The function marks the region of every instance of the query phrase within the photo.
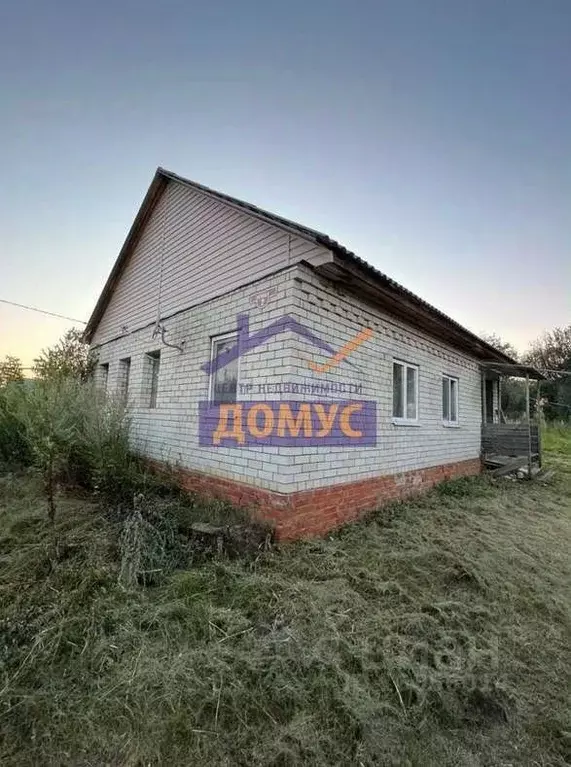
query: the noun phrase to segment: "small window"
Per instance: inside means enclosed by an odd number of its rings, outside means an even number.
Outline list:
[[[107,391],[109,375],[109,363],[99,364],[99,384],[103,392]]]
[[[414,422],[418,421],[418,367],[407,363],[394,361],[393,364],[393,419],[400,422]]]
[[[458,379],[450,376],[444,375],[442,379],[442,420],[445,425],[458,425]]]
[[[119,361],[118,386],[118,395],[123,402],[127,402],[129,391],[130,372],[131,364],[131,358],[124,358]]]
[[[145,379],[146,387],[146,403],[149,408],[157,408],[157,399],[159,379],[160,361],[160,351],[154,351],[146,354],[147,369]]]
[[[211,375],[210,384],[210,400],[212,404],[229,403],[236,403],[238,378],[238,357],[225,361],[223,355],[233,349],[237,344],[237,334],[230,335],[221,336],[212,339],[211,346],[211,362],[220,359],[221,363],[220,367],[217,367]]]

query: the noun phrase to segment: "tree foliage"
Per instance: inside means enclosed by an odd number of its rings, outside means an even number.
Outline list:
[[[521,356],[521,361],[534,367],[545,374],[548,380],[541,382],[539,389],[540,396],[543,403],[543,414],[547,421],[560,420],[571,420],[571,375],[563,375],[571,370],[571,324],[563,328],[556,328],[544,334],[531,343],[527,352]],[[502,383],[502,413],[509,419],[517,419],[525,412],[525,387],[521,380],[513,378],[503,378]],[[488,343],[504,353],[518,360],[518,355],[513,346],[495,333],[483,337]],[[532,408],[537,397],[537,390],[535,387],[532,394]]]
[[[541,384],[541,392],[544,399],[543,412],[547,420],[571,420],[571,375],[564,375],[571,372],[571,324],[563,328],[556,328],[550,332],[546,333],[534,342],[525,356],[525,361],[541,370],[549,379]]]
[[[536,367],[547,371],[568,370],[571,363],[571,324],[563,328],[556,328],[552,331],[544,334],[531,344],[529,351],[525,355],[525,361]],[[548,371],[546,375],[552,375]]]
[[[39,357],[35,359],[33,369],[36,377],[42,380],[61,379],[75,379],[83,382],[89,379],[93,372],[95,364],[95,358],[88,345],[83,342],[81,331],[75,328],[70,328],[55,345],[43,350]]]
[[[481,339],[499,351],[516,360],[518,359],[518,353],[514,346],[509,342],[504,340],[497,333],[483,334]]]
[[[0,387],[15,382],[20,382],[24,380],[22,365],[20,359],[14,356],[6,355],[3,361],[0,361]]]

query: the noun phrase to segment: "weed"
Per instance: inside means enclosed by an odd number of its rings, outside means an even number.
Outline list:
[[[197,521],[228,525],[243,522],[242,512],[181,495],[167,479],[146,474],[125,447],[123,427],[111,410],[101,417],[87,416],[75,444],[64,470],[98,492],[94,495],[60,493],[53,529],[46,527],[41,479],[27,469],[0,475],[0,762],[6,766],[99,764],[130,765],[403,765],[545,764],[562,767],[568,760],[569,602],[568,596],[571,478],[568,431],[553,432],[545,440],[553,450],[547,461],[557,470],[548,483],[496,483],[480,478],[443,485],[422,499],[396,504],[323,540],[303,541],[277,550],[256,550],[256,557],[197,557],[189,539]]]
[[[571,456],[571,425],[567,422],[563,423],[552,423],[545,426],[542,432],[542,440],[544,448],[547,452],[563,456]]]
[[[194,498],[188,502],[163,486],[158,496],[148,489],[136,502],[136,519],[130,528],[123,515],[101,514],[92,500],[63,494],[55,527],[61,543],[55,568],[50,557],[51,536],[42,521],[41,488],[33,475],[13,473],[0,478],[0,759],[6,765],[58,764],[376,765],[566,764],[569,730],[566,684],[570,663],[568,643],[569,519],[571,472],[560,454],[557,473],[549,483],[491,483],[483,479],[436,491],[422,499],[396,505],[323,540],[302,542],[245,559],[193,560],[186,536],[194,521],[208,517],[208,507]]]

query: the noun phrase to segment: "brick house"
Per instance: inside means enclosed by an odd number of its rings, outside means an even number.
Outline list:
[[[282,540],[322,533],[390,500],[422,490],[443,479],[479,473],[482,420],[497,420],[499,390],[498,375],[483,373],[482,362],[506,364],[513,361],[325,235],[158,168],[89,322],[85,336],[98,355],[98,382],[128,399],[132,415],[132,438],[135,449],[152,460],[175,466],[185,487],[251,507],[273,524]]]

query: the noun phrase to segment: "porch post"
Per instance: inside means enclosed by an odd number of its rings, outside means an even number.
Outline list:
[[[482,375],[482,417],[484,426],[487,422],[486,399],[486,382],[485,373],[483,370]]]
[[[532,459],[532,442],[530,408],[530,387],[529,374],[526,374],[526,411],[528,430],[528,478],[531,479]]]

